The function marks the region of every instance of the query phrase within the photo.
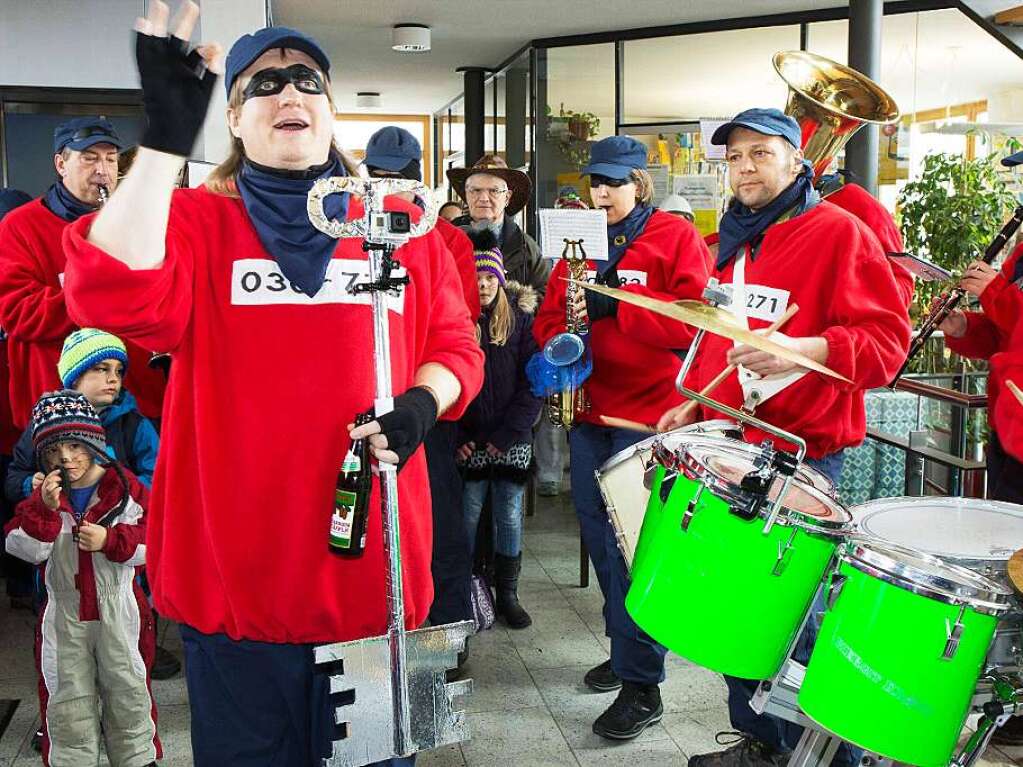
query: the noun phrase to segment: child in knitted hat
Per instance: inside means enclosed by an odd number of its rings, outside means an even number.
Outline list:
[[[45,611],[37,629],[37,645],[48,649],[38,655],[40,707],[42,715],[44,764],[98,764],[101,735],[112,765],[151,764],[162,756],[155,720],[155,709],[148,682],[156,643],[149,604],[135,578],[145,561],[145,512],[149,493],[136,477],[108,457],[103,424],[88,398],[78,391],[66,390],[43,395],[33,408],[31,429],[34,448],[45,474],[42,483],[16,508],[15,517],[5,528],[7,552],[39,566],[48,596]]]
[[[116,336],[93,328],[83,328],[72,333],[65,339],[56,370],[64,387],[84,394],[99,416],[105,432],[107,453],[129,468],[147,487],[151,487],[159,442],[159,437],[152,423],[138,412],[135,399],[123,386],[128,360],[125,344]],[[16,503],[24,499],[42,482],[43,476],[36,451],[32,448],[31,425],[18,440],[5,482],[5,493],[9,501]]]
[[[532,332],[532,317],[537,305],[537,293],[531,288],[506,280],[501,252],[490,230],[472,231],[482,313],[477,326],[477,334],[485,354],[484,381],[480,394],[469,406],[459,424],[460,435],[458,457],[465,479],[463,505],[468,537],[471,544],[475,542],[483,504],[489,490],[491,495],[497,596],[496,611],[510,628],[519,629],[531,625],[531,618],[518,602],[517,586],[521,562],[522,519],[525,488],[531,457],[532,428],[540,409],[540,400],[532,395],[525,373],[525,364],[537,349]]]

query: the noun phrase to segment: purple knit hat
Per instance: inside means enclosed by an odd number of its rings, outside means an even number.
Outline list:
[[[477,273],[488,272],[496,276],[501,286],[506,286],[506,279],[502,252],[498,246],[496,238],[490,230],[482,230],[480,231],[472,231],[468,233],[473,242],[475,263]]]

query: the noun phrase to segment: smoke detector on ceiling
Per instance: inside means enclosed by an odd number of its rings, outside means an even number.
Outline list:
[[[431,32],[430,27],[420,24],[410,23],[396,24],[392,29],[392,50],[404,53],[417,53],[426,52],[431,49]]]
[[[358,92],[356,98],[356,106],[359,108],[377,108],[381,106],[381,98],[379,92]]]

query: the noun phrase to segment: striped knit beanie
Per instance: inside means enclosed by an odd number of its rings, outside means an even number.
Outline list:
[[[502,253],[497,243],[496,236],[488,229],[481,230],[471,230],[467,233],[473,242],[475,264],[477,273],[488,272],[496,276],[501,286],[506,286],[506,279]]]
[[[104,360],[111,359],[119,360],[127,370],[128,361],[125,344],[116,336],[94,328],[84,328],[70,334],[65,340],[58,363],[58,373],[65,389],[72,389],[79,378],[93,366]]]
[[[49,447],[61,442],[80,442],[88,447],[99,457],[106,457],[105,431],[99,416],[84,394],[71,389],[43,394],[32,409],[32,436],[34,449],[39,457]]]

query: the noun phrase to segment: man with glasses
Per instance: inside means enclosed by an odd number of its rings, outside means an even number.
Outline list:
[[[528,200],[531,184],[527,175],[521,171],[510,169],[502,158],[487,154],[470,168],[451,168],[446,175],[458,195],[467,202],[469,214],[455,220],[456,225],[479,230],[488,228],[493,232],[504,257],[504,265],[508,279],[532,286],[543,295],[550,272],[550,264],[543,260],[537,242],[523,231],[512,217],[525,207]]]
[[[102,117],[78,117],[60,124],[54,132],[53,159],[57,178],[43,196],[10,213],[0,224],[0,324],[8,336],[7,351],[10,368],[9,396],[14,425],[23,430],[29,423],[32,406],[42,393],[61,388],[56,366],[64,338],[77,328],[66,308],[63,287],[65,259],[61,244],[63,231],[68,224],[97,209],[118,184],[118,153],[124,146],[111,123]],[[159,374],[146,368],[149,353],[133,346],[129,351],[129,367],[133,375],[133,390],[151,393],[140,398],[139,409],[148,417],[160,417],[163,386]]]

